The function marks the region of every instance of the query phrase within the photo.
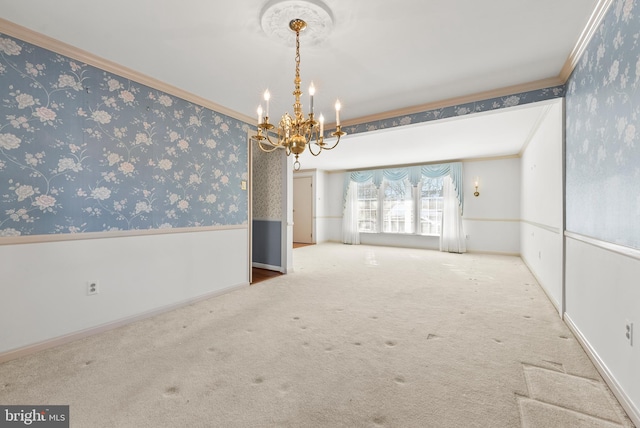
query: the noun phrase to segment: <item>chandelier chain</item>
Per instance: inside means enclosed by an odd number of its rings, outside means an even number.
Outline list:
[[[294,115],[296,119],[296,129],[298,126],[303,119],[302,106],[300,102],[300,96],[302,93],[300,89],[301,80],[300,77],[300,43],[299,39],[300,33],[300,29],[296,29],[296,57],[295,55],[296,68],[294,81],[294,85],[295,89],[293,93],[295,98],[295,102],[293,106],[294,110]]]
[[[296,54],[295,58],[296,66],[296,78],[299,78],[300,72],[300,59],[301,61],[300,50],[299,31],[297,31],[296,34]]]

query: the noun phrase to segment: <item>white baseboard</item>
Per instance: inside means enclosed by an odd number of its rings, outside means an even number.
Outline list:
[[[636,426],[640,427],[640,411],[629,398],[618,383],[613,375],[594,349],[593,348],[571,319],[571,317],[565,312],[564,317],[564,321],[576,337],[591,360],[596,368],[624,409],[629,417]]]
[[[0,353],[0,364],[4,362],[22,357],[41,351],[111,330],[167,312],[233,291],[241,288],[248,287],[249,283],[242,283],[237,285],[231,286],[196,297],[128,317],[89,328],[67,334],[30,345],[5,352]]]
[[[527,267],[530,272],[534,277],[549,300],[555,308],[561,318],[562,312],[560,308],[560,304],[554,299],[548,291],[543,282],[538,277],[525,257],[521,255],[520,257],[523,261]]]
[[[482,254],[489,255],[506,256],[519,257],[522,255],[518,252],[505,252],[495,251],[475,250],[471,250],[467,249],[466,253],[471,254]],[[440,250],[435,250],[438,251]]]

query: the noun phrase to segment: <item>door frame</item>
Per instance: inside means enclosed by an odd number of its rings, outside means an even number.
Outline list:
[[[248,155],[247,164],[247,199],[248,197],[247,206],[248,213],[247,218],[247,229],[248,271],[247,276],[249,284],[252,284],[253,280],[252,276],[253,268],[253,145],[251,137],[253,134],[252,130],[247,130],[247,151]]]
[[[280,189],[281,193],[281,215],[280,219],[281,225],[281,260],[280,265],[277,271],[285,273],[293,271],[293,163],[285,154],[284,150],[278,150],[273,152],[273,156],[278,156],[281,163]],[[252,280],[253,258],[253,222],[254,218],[253,211],[254,180],[253,173],[253,157],[255,150],[259,150],[251,139],[252,132],[250,129],[247,133],[248,151],[248,211],[248,271],[249,284]]]
[[[285,274],[294,271],[293,266],[293,174],[293,160],[288,157],[290,156],[282,155],[283,160],[282,193],[282,210],[283,220],[282,235],[282,258],[282,272]]]
[[[312,243],[317,243],[317,211],[318,181],[317,170],[305,170],[293,173],[294,177],[310,177],[312,189],[311,193],[312,201],[311,225],[312,235]],[[293,204],[291,208],[293,214]],[[293,194],[293,187],[292,192]]]
[[[302,179],[309,179],[310,184],[309,195],[311,202],[310,210],[309,227],[310,231],[309,242],[299,241],[305,243],[315,243],[315,213],[314,208],[315,197],[314,188],[315,180],[313,175],[301,174],[294,174],[293,181],[294,179],[294,193],[295,191],[295,180]],[[294,212],[294,243],[295,241],[295,232],[296,228],[295,219],[295,208],[296,204],[295,195],[294,196],[293,204]]]

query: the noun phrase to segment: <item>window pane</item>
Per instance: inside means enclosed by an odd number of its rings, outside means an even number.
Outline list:
[[[413,220],[414,214],[412,192],[412,187],[408,180],[406,179],[399,181],[385,181],[383,184],[384,188],[383,211],[383,232],[388,233],[413,233]]]
[[[378,200],[378,191],[372,182],[367,183],[358,183],[358,228],[359,232],[377,232],[377,222]]]
[[[443,194],[443,179],[441,178],[423,178],[421,189],[420,233],[424,235],[440,235],[442,220]]]

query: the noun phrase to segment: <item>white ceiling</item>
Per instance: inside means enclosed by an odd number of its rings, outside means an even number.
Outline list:
[[[315,108],[333,119],[332,106],[338,96],[343,104],[341,119],[346,124],[357,122],[362,117],[558,76],[600,0],[393,0],[308,0],[325,6],[333,17],[333,29],[325,40],[315,45],[305,45],[304,31],[301,36],[301,74],[303,92],[312,79],[317,89]],[[225,1],[203,0],[112,0],[105,2],[78,0],[0,0],[0,17],[192,93],[246,116],[253,117],[266,87],[272,94],[271,117],[293,110],[294,48],[267,36],[260,27],[261,12],[277,0],[241,0]],[[516,121],[500,119],[491,113],[470,119],[410,126],[405,129],[370,134],[372,148],[377,140],[392,141],[398,152],[408,153],[410,158],[390,157],[386,147],[374,150],[368,147],[359,152],[381,153],[381,164],[423,162],[408,149],[399,149],[404,144],[417,138],[439,141],[439,136],[462,132],[460,140],[474,140],[470,146],[457,143],[459,151],[432,143],[426,156],[432,161],[436,152],[451,158],[469,158],[484,141],[472,137],[481,133],[460,130],[464,126],[491,127],[494,140],[522,138],[524,134],[511,129]],[[335,156],[334,169],[357,167],[359,156],[351,153],[352,148],[363,146],[363,136],[350,136],[332,153],[321,154]],[[529,129],[539,115],[517,109],[518,122],[530,119],[524,127]],[[303,168],[309,167],[311,155],[305,154]],[[496,142],[496,148],[492,156],[505,150]],[[480,125],[483,120],[491,121],[491,125]],[[419,138],[409,134],[418,130]]]
[[[554,108],[559,111],[561,101],[557,99],[544,102],[431,122],[347,136],[342,139],[334,150],[322,152],[319,156],[315,157],[306,152],[300,156],[301,169],[342,170],[370,168],[376,166],[388,166],[517,155],[521,153],[538,126]]]

